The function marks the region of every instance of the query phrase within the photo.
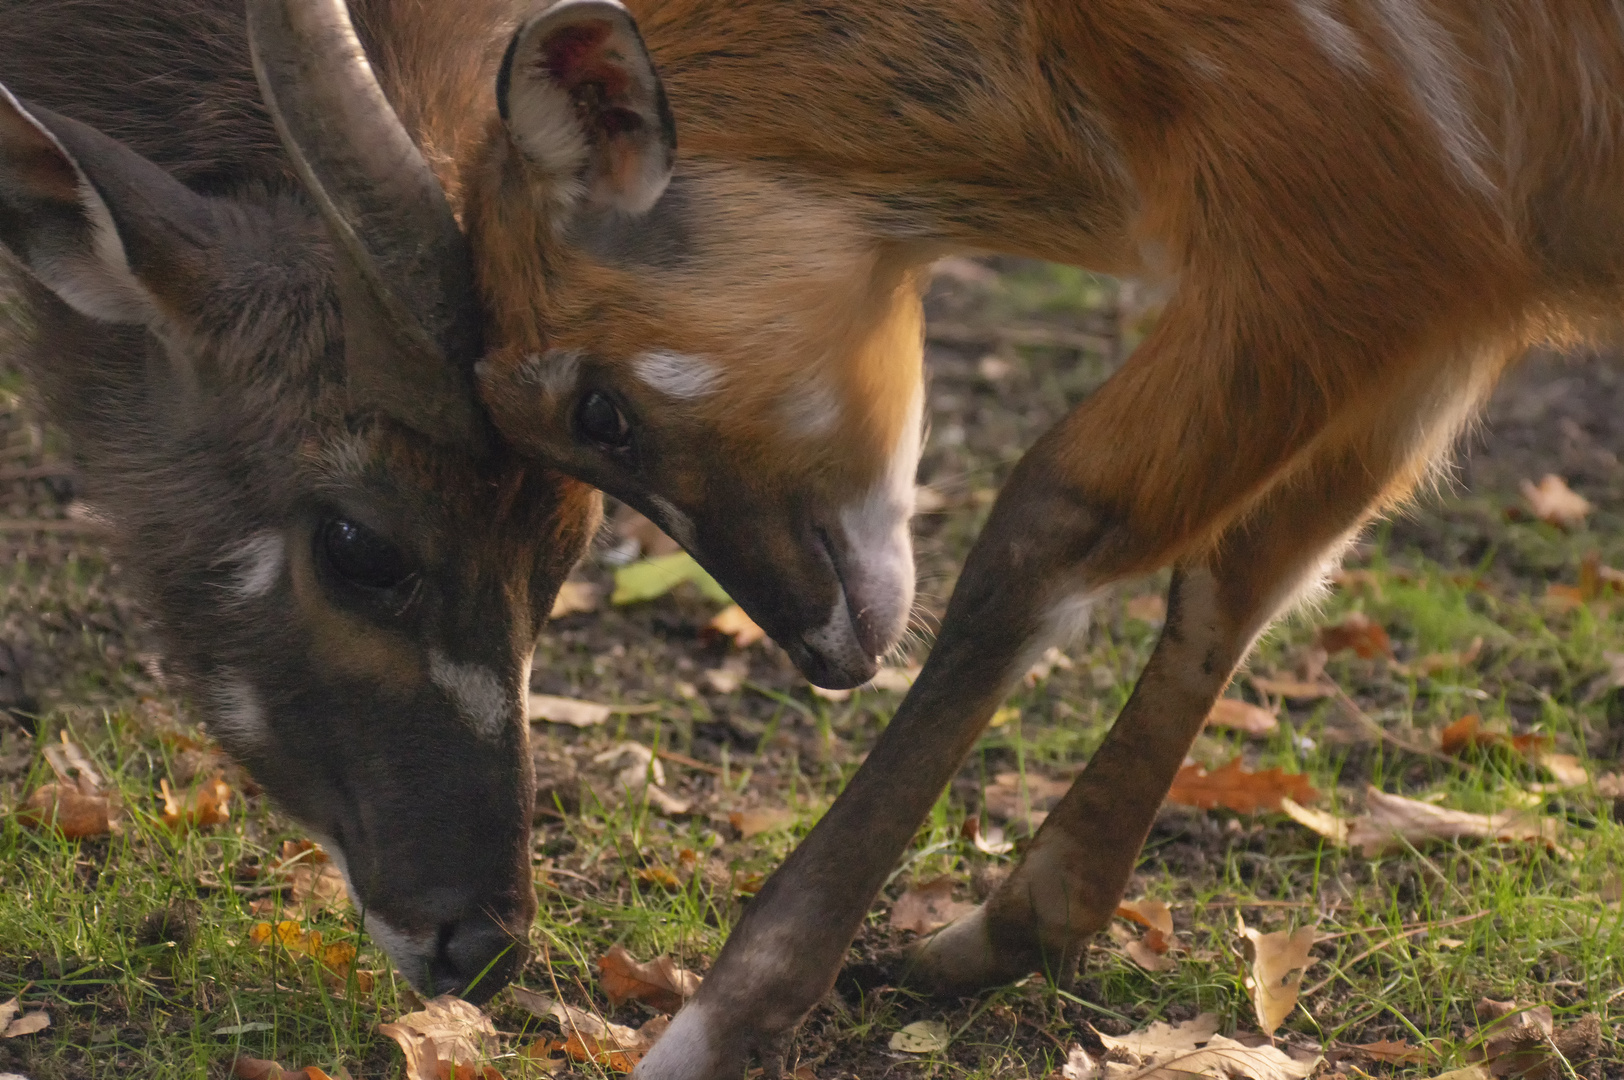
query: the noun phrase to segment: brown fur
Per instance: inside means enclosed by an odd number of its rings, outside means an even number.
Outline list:
[[[1153,333],[1107,384],[1040,440],[1015,471],[965,568],[926,671],[845,794],[752,906],[694,1002],[641,1070],[659,1078],[733,1074],[752,1053],[775,1065],[787,1031],[824,990],[879,884],[1031,650],[1051,637],[1068,601],[1170,562],[1179,566],[1167,632],[1119,724],[1014,876],[983,911],[919,950],[913,977],[928,988],[962,991],[1059,964],[1109,918],[1158,802],[1212,701],[1259,632],[1317,577],[1360,523],[1403,500],[1442,456],[1506,367],[1532,342],[1582,343],[1612,332],[1624,278],[1624,12],[1610,0],[1483,5],[1457,0],[1011,0],[931,0],[899,5],[630,0],[678,121],[680,155],[666,206],[650,213],[643,248],[628,240],[603,259],[538,210],[547,181],[515,159],[498,124],[471,179],[470,221],[498,334],[484,391],[507,437],[619,493],[687,500],[709,562],[723,582],[760,559],[704,532],[707,513],[779,518],[781,534],[798,529],[782,491],[849,500],[874,480],[918,373],[918,340],[864,346],[914,298],[897,283],[950,250],[1028,255],[1168,281],[1173,296]],[[539,394],[512,373],[549,347],[568,347],[613,373],[651,347],[697,352],[722,367],[724,389],[644,422],[668,439],[663,458],[637,474],[604,467],[572,442],[567,401]],[[772,407],[812,375],[844,387],[841,426],[809,440],[787,433]],[[802,557],[781,565],[782,591],[756,596],[767,627],[785,594],[822,587]],[[734,476],[740,461],[772,499]]]

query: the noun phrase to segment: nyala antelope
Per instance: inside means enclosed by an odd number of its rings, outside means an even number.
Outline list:
[[[1260,631],[1318,581],[1362,522],[1402,500],[1438,461],[1507,365],[1533,342],[1587,342],[1612,326],[1624,284],[1624,8],[1611,0],[1482,4],[1451,0],[922,0],[909,4],[719,0],[564,0],[521,25],[498,75],[497,113],[468,173],[465,216],[492,324],[479,384],[498,427],[513,444],[640,507],[701,559],[816,682],[860,683],[903,627],[913,580],[907,528],[921,429],[920,276],[930,260],[950,252],[1008,252],[1165,281],[1172,295],[1159,324],[1117,374],[1030,449],[1004,489],[967,563],[921,678],[842,797],[752,904],[700,991],[639,1070],[649,1078],[737,1076],[753,1052],[775,1071],[782,1040],[828,986],[874,894],[1007,689],[1043,648],[1074,633],[1103,589],[1170,563],[1175,569],[1164,633],[1123,715],[1007,882],[983,907],[914,950],[910,977],[926,989],[968,991],[1044,968],[1061,978],[1113,910],[1156,809],[1203,718]]]
[[[161,630],[165,659],[222,743],[333,854],[372,935],[420,991],[489,997],[520,965],[535,906],[529,845],[533,790],[523,698],[538,624],[596,525],[597,497],[583,485],[503,451],[472,392],[481,331],[466,243],[414,135],[444,170],[466,118],[489,98],[501,42],[490,19],[469,25],[466,6],[368,0],[356,8],[400,119],[380,91],[340,8],[257,2],[252,64],[241,3],[4,0],[0,19],[0,237],[28,311],[20,359],[72,443],[91,496],[117,525],[117,545]]]

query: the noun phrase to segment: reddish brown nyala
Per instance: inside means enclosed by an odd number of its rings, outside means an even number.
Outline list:
[[[1104,588],[1167,564],[1176,566],[1165,633],[1123,716],[1009,880],[982,909],[918,948],[910,977],[926,988],[967,991],[1045,968],[1063,978],[1086,938],[1108,921],[1153,815],[1202,719],[1259,632],[1317,582],[1361,523],[1404,498],[1440,459],[1506,366],[1533,342],[1588,342],[1614,326],[1624,274],[1624,21],[1612,0],[1487,4],[1450,0],[923,0],[901,3],[676,0],[568,0],[525,21],[506,56],[487,140],[465,175],[467,223],[493,325],[479,382],[499,428],[513,443],[636,504],[690,548],[816,681],[845,686],[865,679],[904,625],[913,581],[906,527],[920,436],[919,274],[931,259],[951,251],[1005,251],[1161,280],[1172,297],[1154,331],[1109,383],[1038,442],[1014,472],[967,564],[921,679],[842,798],[757,898],[695,999],[640,1068],[650,1078],[737,1076],[753,1052],[776,1058],[786,1034],[826,989],[874,893],[1007,688],[1042,648],[1074,631]]]
[[[169,669],[227,749],[329,848],[371,932],[417,988],[486,998],[519,966],[535,905],[528,840],[533,790],[523,699],[535,637],[558,587],[596,526],[597,498],[583,485],[503,451],[472,394],[481,329],[466,246],[431,164],[449,183],[461,124],[489,101],[500,47],[492,19],[469,25],[465,5],[371,2],[356,6],[397,120],[361,57],[340,6],[255,3],[255,58],[292,156],[284,150],[255,80],[241,3],[5,0],[0,14],[0,236],[27,312],[14,351],[72,443],[91,501],[115,523],[117,548],[157,620]]]

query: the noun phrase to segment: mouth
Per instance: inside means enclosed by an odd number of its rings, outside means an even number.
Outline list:
[[[840,593],[826,623],[804,632],[795,640],[782,643],[794,663],[813,684],[829,689],[847,689],[862,685],[873,677],[879,666],[879,653],[884,649],[883,633],[878,634],[864,613],[848,582],[848,577],[837,547],[821,527],[815,527],[814,532],[838,584]]]

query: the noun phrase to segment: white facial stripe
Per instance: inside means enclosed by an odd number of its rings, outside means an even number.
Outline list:
[[[476,665],[455,663],[438,650],[430,650],[430,676],[432,681],[449,695],[460,713],[483,737],[495,739],[503,730],[512,702],[497,675],[488,668]]]
[[[259,695],[252,685],[234,672],[225,671],[211,689],[209,697],[213,707],[208,726],[229,750],[238,751],[263,747],[269,742],[268,722]]]
[[[668,535],[686,550],[693,551],[696,543],[696,531],[690,518],[668,500],[658,495],[650,495],[648,500],[659,512],[661,519],[658,523]]]
[[[573,349],[551,349],[541,354],[530,354],[525,357],[518,370],[518,379],[521,383],[538,387],[543,393],[556,398],[566,396],[573,392],[580,375],[581,352]]]
[[[713,362],[701,357],[670,351],[653,351],[637,355],[632,364],[637,377],[651,388],[664,395],[679,400],[694,400],[708,396],[718,390],[721,379],[721,371]]]
[[[398,969],[416,986],[418,979],[426,976],[427,961],[431,958],[434,944],[427,936],[416,939],[391,927],[371,911],[365,911],[363,925],[368,935],[383,948]],[[351,899],[355,901],[355,893],[351,886]],[[346,873],[347,886],[349,881]]]
[[[285,547],[283,538],[278,532],[267,531],[256,534],[230,551],[223,560],[235,564],[237,568],[230,590],[236,600],[246,602],[264,596],[275,586],[285,565]]]

